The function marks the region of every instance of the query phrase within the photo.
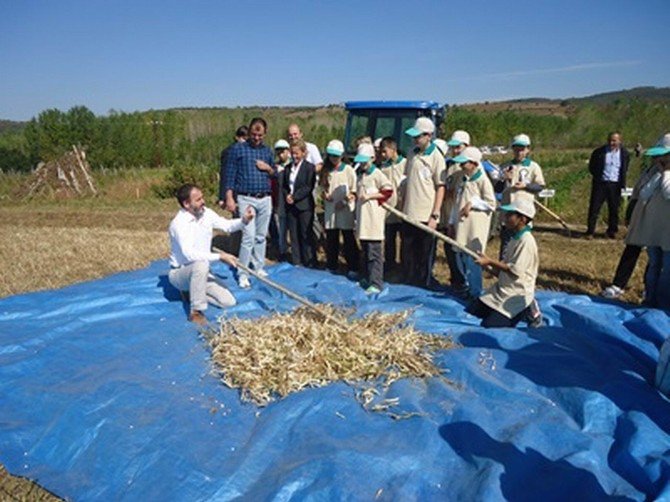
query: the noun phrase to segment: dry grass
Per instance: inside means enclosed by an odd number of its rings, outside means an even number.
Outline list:
[[[168,251],[166,232],[135,230],[106,230],[93,228],[37,227],[2,225],[0,229],[0,262],[3,272],[0,276],[0,296],[4,296],[37,290],[56,288],[84,280],[99,278],[116,272],[144,267],[153,260],[166,256]]]
[[[62,500],[41,487],[37,484],[29,480],[8,474],[5,468],[0,465],[0,501],[14,501],[53,502]]]
[[[372,313],[362,318],[346,318],[353,312],[344,312],[328,305],[320,305],[321,309],[331,317],[345,322],[349,329],[342,328],[341,324],[326,321],[310,310],[302,307],[291,312],[250,320],[234,319],[222,320],[219,332],[210,338],[212,357],[223,382],[231,388],[239,388],[243,399],[264,406],[278,397],[283,397],[308,387],[320,387],[336,381],[358,384],[362,382],[381,382],[385,388],[399,378],[411,377],[424,378],[439,375],[441,371],[433,363],[432,355],[434,351],[454,348],[454,344],[448,337],[419,333],[406,321],[413,311],[394,313]]]

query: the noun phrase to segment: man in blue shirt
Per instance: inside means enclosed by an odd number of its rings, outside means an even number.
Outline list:
[[[626,187],[626,177],[629,161],[629,152],[622,146],[621,135],[617,132],[611,132],[608,137],[608,143],[592,152],[589,163],[589,170],[593,178],[591,194],[589,206],[586,237],[590,239],[594,236],[599,213],[603,203],[607,200],[608,210],[608,225],[606,233],[609,238],[614,239],[618,230],[621,189]]]
[[[267,122],[261,118],[253,118],[249,126],[248,141],[233,145],[229,152],[225,173],[226,207],[231,213],[236,213],[238,209],[241,214],[245,213],[248,207],[252,207],[255,212],[254,223],[244,226],[238,262],[247,267],[251,264],[259,275],[265,276],[264,265],[266,249],[266,238],[272,211],[271,192],[271,178],[276,175],[273,166],[274,157],[271,149],[263,143],[267,130]],[[249,276],[241,270],[239,276],[239,285],[243,288],[250,288]]]

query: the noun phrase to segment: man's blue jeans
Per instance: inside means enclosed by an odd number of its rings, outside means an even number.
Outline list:
[[[238,195],[238,200],[239,212],[242,216],[246,211],[247,207],[253,207],[255,211],[254,219],[247,225],[243,226],[241,244],[239,256],[239,262],[248,268],[251,263],[253,270],[259,271],[263,269],[264,265],[266,250],[266,240],[272,209],[271,197],[269,195],[262,198]],[[240,278],[248,275],[240,270],[239,276]]]

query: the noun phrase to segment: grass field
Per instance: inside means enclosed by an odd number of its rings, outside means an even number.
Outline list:
[[[117,272],[145,267],[149,262],[168,257],[167,225],[177,209],[175,200],[156,199],[150,186],[167,177],[167,169],[97,172],[98,182],[102,190],[101,197],[84,200],[43,200],[21,201],[11,194],[27,180],[25,175],[0,175],[0,266],[3,272],[0,278],[0,297],[46,289],[58,288],[73,283],[96,279]],[[604,285],[609,284],[624,246],[622,240],[597,239],[589,241],[580,238],[577,231],[570,237],[550,218],[541,212],[537,218],[535,234],[540,252],[540,271],[537,288],[581,294],[598,294]],[[584,231],[590,179],[585,173],[585,163],[589,153],[582,151],[538,152],[536,157],[543,166],[548,185],[557,190],[557,197],[549,203],[577,230]],[[0,467],[0,500],[54,500],[53,496],[28,481],[10,476]],[[642,294],[642,272],[646,260],[642,257],[623,300],[638,304]],[[443,282],[448,282],[448,268],[440,245],[435,269],[436,277]],[[498,240],[494,238],[486,253],[494,256],[498,249]],[[635,179],[639,164],[632,168],[631,180]],[[209,202],[212,207],[214,194],[210,194]]]

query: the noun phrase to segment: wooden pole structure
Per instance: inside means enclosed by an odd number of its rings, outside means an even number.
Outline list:
[[[400,211],[384,202],[381,206],[386,210],[395,215],[404,221],[411,224],[416,227],[449,244],[457,248],[461,251],[476,259],[480,257],[476,252],[460,244],[453,239],[435,230]]]
[[[318,306],[307,299],[283,286],[267,278],[260,275],[254,270],[243,265],[238,262],[237,264],[237,268],[250,275],[267,285],[281,292],[287,296],[295,300],[304,305],[327,321],[332,322],[342,328],[348,331],[349,327],[346,323],[332,317],[325,312],[321,310]],[[215,247],[211,248],[216,252],[222,253],[223,251]]]
[[[562,218],[536,199],[534,201],[537,207],[538,207],[544,211],[555,219],[568,231],[568,235],[571,236],[571,229],[567,224]]]

